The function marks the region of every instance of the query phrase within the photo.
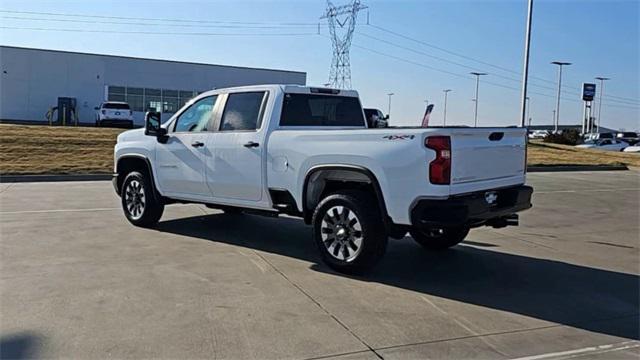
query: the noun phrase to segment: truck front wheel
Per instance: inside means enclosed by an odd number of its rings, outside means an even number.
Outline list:
[[[445,228],[434,228],[422,230],[420,229],[413,229],[409,231],[414,240],[428,250],[444,250],[454,246],[463,241],[468,234],[470,228],[462,225],[461,227]]]
[[[324,262],[336,271],[347,273],[361,273],[370,269],[380,260],[386,249],[387,237],[380,212],[376,203],[368,193],[360,191],[343,191],[328,196],[319,203],[313,215],[314,239]]]
[[[121,193],[121,202],[124,213],[128,220],[134,225],[143,227],[147,227],[155,225],[161,217],[164,210],[164,205],[159,201],[155,195],[153,186],[149,177],[145,173],[134,171],[128,174],[123,182]]]

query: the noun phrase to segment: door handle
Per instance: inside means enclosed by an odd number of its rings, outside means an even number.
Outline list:
[[[254,141],[250,141],[246,143],[243,146],[247,148],[254,148],[259,146],[259,143],[253,142]]]
[[[199,147],[203,147],[204,145],[204,143],[198,141],[194,142],[190,145],[197,148]]]

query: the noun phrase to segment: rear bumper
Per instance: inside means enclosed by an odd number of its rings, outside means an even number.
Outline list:
[[[534,188],[523,185],[514,187],[493,190],[489,190],[451,197],[443,200],[422,199],[417,201],[411,209],[411,221],[413,226],[418,228],[441,227],[474,226],[479,226],[503,218],[511,217],[518,212],[531,208],[531,196]],[[486,199],[487,193],[495,193],[497,197],[494,203],[490,204]]]
[[[134,124],[133,120],[127,119],[102,119],[97,121],[99,126],[115,127],[119,127],[132,128]]]

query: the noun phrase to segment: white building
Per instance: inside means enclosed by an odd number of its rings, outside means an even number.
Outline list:
[[[142,125],[145,111],[152,109],[162,112],[164,120],[181,107],[187,100],[201,92],[216,88],[245,85],[279,83],[305,85],[306,73],[302,72],[206,64],[150,59],[49,50],[0,46],[0,121],[11,122],[46,122],[46,112],[58,104],[58,97],[76,98],[76,112],[80,123],[95,123],[95,107],[105,100],[126,101],[132,108],[136,125]]]

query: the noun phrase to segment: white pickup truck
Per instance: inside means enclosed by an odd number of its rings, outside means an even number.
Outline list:
[[[352,91],[289,85],[263,85],[212,90],[194,98],[162,125],[158,113],[147,113],[145,128],[125,132],[119,135],[115,149],[114,186],[128,221],[139,226],[152,226],[159,221],[165,205],[177,202],[202,204],[228,212],[296,216],[313,226],[314,239],[325,263],[339,271],[353,273],[368,270],[383,256],[389,238],[402,238],[409,232],[415,240],[427,249],[445,249],[463,241],[470,228],[484,226],[501,227],[518,224],[517,212],[530,208],[532,188],[524,185],[526,173],[526,128],[390,128],[368,129],[357,93]]]

